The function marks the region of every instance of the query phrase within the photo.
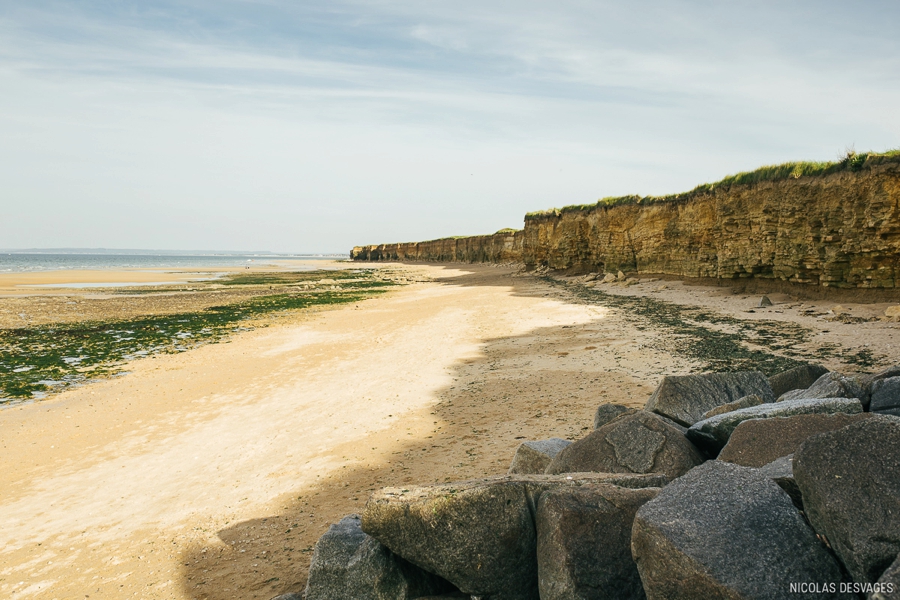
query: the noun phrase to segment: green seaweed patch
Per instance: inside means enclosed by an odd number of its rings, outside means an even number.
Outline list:
[[[576,283],[563,282],[546,276],[544,281],[567,289],[583,302],[621,309],[640,330],[652,326],[665,331],[650,347],[700,362],[701,371],[726,372],[752,370],[770,376],[810,362],[834,359],[867,368],[882,364],[887,358],[876,355],[867,349],[857,351],[844,349],[832,344],[819,345],[814,351],[806,349],[815,334],[813,330],[795,323],[766,320],[743,320],[698,307],[682,305],[653,298],[610,294]]]
[[[0,330],[0,404],[15,399],[39,398],[94,379],[109,377],[123,373],[126,362],[140,357],[185,351],[202,344],[220,342],[235,332],[253,329],[262,317],[317,306],[351,303],[383,293],[393,283],[371,281],[352,289],[280,293],[260,296],[238,303],[213,307],[199,311],[122,320],[96,321]]]

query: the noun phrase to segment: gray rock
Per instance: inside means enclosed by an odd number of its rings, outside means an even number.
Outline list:
[[[305,600],[343,600],[350,598],[357,600],[404,600],[417,598],[423,595],[438,594],[453,588],[441,579],[424,571],[393,554],[385,547],[360,529],[360,516],[350,515],[333,525],[318,540],[313,554],[305,596]]]
[[[870,412],[898,415],[900,415],[900,376],[891,377],[873,381],[870,388],[871,393]]]
[[[736,401],[721,405],[706,412],[702,417],[703,420],[722,414],[729,412],[763,404],[763,400],[758,395],[750,395]]]
[[[542,474],[551,461],[562,449],[571,444],[572,442],[558,438],[552,438],[545,440],[524,442],[518,447],[507,474]]]
[[[750,419],[766,419],[778,417],[787,417],[806,414],[853,414],[862,412],[862,406],[858,398],[845,398],[824,398],[802,399],[766,404],[730,412],[701,421],[689,428],[687,438],[699,448],[715,457],[727,443],[732,433],[739,424]]]
[[[641,600],[645,598],[639,574],[631,555],[631,534],[633,519],[638,508],[658,494],[659,488],[627,489],[605,484],[598,484],[548,491],[540,497],[537,514],[537,548],[540,600]]]
[[[790,597],[788,582],[841,582],[841,573],[837,562],[819,541],[781,488],[757,470],[711,460],[671,483],[637,511],[632,533],[632,550],[648,599],[709,600],[780,599]],[[823,593],[815,598],[846,597],[835,593]]]
[[[786,392],[777,398],[776,402],[781,402],[799,399],[805,398],[807,390],[805,389],[799,389]]]
[[[551,462],[546,471],[549,475],[573,472],[637,473],[661,473],[673,480],[702,462],[703,458],[682,433],[664,422],[655,415],[644,411],[637,411],[619,417],[562,450]]]
[[[773,304],[769,297],[767,296],[762,296],[759,301],[757,305],[757,308],[762,308],[772,306]]]
[[[825,536],[856,582],[876,582],[900,551],[900,419],[876,415],[871,418],[838,430],[811,437],[796,452],[794,462],[794,476],[803,496],[806,514],[816,531]]]
[[[875,585],[877,587],[868,596],[868,600],[896,600],[900,599],[900,557],[899,555],[889,568],[884,572]]]
[[[362,529],[402,557],[428,571],[438,574],[465,593],[499,600],[538,599],[536,536],[534,517],[540,497],[544,492],[563,487],[575,487],[590,483],[609,483],[629,488],[660,487],[668,481],[663,475],[655,475],[573,473],[567,476],[519,475],[405,489],[388,488],[374,494],[367,503],[362,518]]]
[[[811,365],[807,364],[789,370],[770,377],[768,380],[775,396],[779,397],[789,391],[805,389],[814,384],[817,379],[829,371],[824,367],[819,365]]]
[[[770,478],[786,492],[796,507],[801,510],[803,510],[802,495],[797,485],[793,475],[793,454],[787,456],[781,457],[759,468],[759,472],[765,476]]]
[[[718,460],[751,467],[761,467],[780,457],[794,453],[806,439],[814,435],[839,429],[853,423],[870,417],[871,413],[858,413],[856,414],[805,414],[786,417],[747,420],[740,423],[732,432],[727,443],[718,456]]]
[[[622,405],[614,404],[601,404],[596,410],[594,418],[594,429],[597,429],[609,422],[625,413],[635,412],[635,409],[629,408]]]
[[[783,395],[778,398],[778,402],[799,398],[856,398],[860,400],[864,409],[868,407],[869,398],[864,387],[857,378],[848,376],[835,372],[830,372],[823,375],[804,391],[798,395]]]
[[[282,594],[272,598],[271,600],[304,600],[302,595],[297,593],[285,593],[287,594]]]
[[[765,402],[772,402],[775,398],[767,379],[761,372],[735,372],[680,376],[665,376],[646,404],[645,410],[657,413],[688,427],[702,419],[703,414],[716,407],[755,394]]]

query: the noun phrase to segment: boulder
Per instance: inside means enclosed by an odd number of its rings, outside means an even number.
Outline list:
[[[793,455],[788,455],[777,459],[759,468],[759,472],[772,480],[787,493],[796,507],[801,510],[803,510],[802,495],[797,485],[793,475]]]
[[[802,399],[766,404],[730,412],[701,421],[690,427],[686,437],[697,446],[715,457],[728,442],[732,433],[740,423],[753,419],[766,419],[807,414],[853,414],[862,412],[862,406],[858,398],[845,398],[824,398]]]
[[[873,381],[870,388],[871,392],[870,411],[874,413],[890,414],[900,416],[900,376],[892,377]]]
[[[321,536],[316,544],[311,562],[305,600],[343,600],[349,598],[360,600],[410,600],[424,595],[437,594],[453,589],[447,582],[432,574],[424,571],[393,554],[384,546],[361,530],[359,515],[350,515],[333,525]]]
[[[629,488],[660,487],[668,481],[663,475],[572,473],[566,476],[530,475],[501,476],[478,480],[405,489],[388,488],[371,495],[362,516],[362,529],[396,554],[430,572],[436,573],[465,593],[499,600],[538,599],[538,590],[535,515],[540,496],[547,491],[563,487],[576,487],[590,483],[607,483]]]
[[[540,496],[537,513],[537,551],[540,600],[643,600],[645,596],[638,571],[631,555],[631,534],[633,519],[638,508],[658,494],[659,488],[626,489],[604,483],[549,491]]]
[[[811,437],[802,444],[794,457],[794,476],[803,496],[806,514],[816,531],[825,536],[856,582],[876,582],[900,551],[900,418],[875,415],[870,418],[838,430]]]
[[[770,479],[754,469],[717,461],[709,461],[663,488],[657,497],[643,505],[637,512],[632,531],[632,550],[648,599],[706,600],[711,598],[734,600],[753,599],[766,600],[790,597],[789,582],[840,582],[842,578],[838,564],[806,523],[783,490]],[[815,598],[838,598],[847,596],[826,592]]]
[[[868,597],[869,600],[897,600],[900,596],[900,556],[895,560],[891,565],[881,576]]]
[[[702,462],[703,458],[681,432],[664,422],[655,415],[641,411],[619,417],[563,449],[551,462],[546,471],[549,475],[575,472],[632,473],[662,473],[670,479],[675,479]]]
[[[758,395],[750,395],[733,402],[728,403],[721,405],[706,412],[702,417],[703,420],[707,419],[711,417],[729,412],[763,404],[763,400]]]
[[[820,377],[829,372],[826,368],[819,365],[814,365],[806,364],[772,376],[768,380],[775,396],[779,397],[789,391],[809,388]]]
[[[871,416],[868,412],[855,414],[804,414],[787,417],[778,417],[746,420],[738,424],[730,436],[727,443],[718,456],[718,460],[751,467],[761,467],[780,457],[794,453],[807,438],[817,434],[835,430]]]
[[[671,419],[684,426],[689,427],[701,419],[704,414],[715,407],[755,394],[765,402],[772,402],[775,398],[767,379],[761,372],[734,372],[679,376],[665,376],[646,404],[645,410],[656,413]]]
[[[622,405],[614,404],[601,404],[596,410],[594,418],[594,429],[597,429],[621,415],[625,413],[635,412],[636,409],[629,408]]]
[[[771,300],[768,296],[762,296],[759,301],[757,305],[757,308],[763,308],[773,306],[773,302]]]
[[[546,440],[522,442],[518,447],[507,474],[542,474],[551,461],[562,449],[571,444],[571,442],[558,438],[551,438]]]
[[[812,399],[819,398],[856,398],[860,400],[865,410],[868,406],[868,394],[858,378],[844,375],[836,372],[830,372],[823,375],[804,391],[792,391],[779,397],[777,401],[782,402],[802,398]]]

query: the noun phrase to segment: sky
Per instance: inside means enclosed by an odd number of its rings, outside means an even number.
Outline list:
[[[10,0],[0,3],[0,248],[78,247],[348,252],[353,245],[489,233],[505,227],[522,227],[525,212],[627,194],[655,195],[684,191],[732,173],[790,160],[835,160],[849,148],[880,151],[900,147],[900,3],[871,1],[534,1],[275,0],[91,1]]]

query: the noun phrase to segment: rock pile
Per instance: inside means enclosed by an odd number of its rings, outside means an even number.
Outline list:
[[[642,410],[603,404],[597,411],[594,431],[572,443],[557,438],[523,443],[517,450],[507,475],[463,482],[383,490],[372,495],[361,516],[351,515],[331,527],[315,546],[305,600],[392,600],[454,598],[505,600],[624,600],[834,598],[900,599],[900,417],[900,366],[872,375],[845,375],[809,366],[768,378],[754,372],[665,377]]]

